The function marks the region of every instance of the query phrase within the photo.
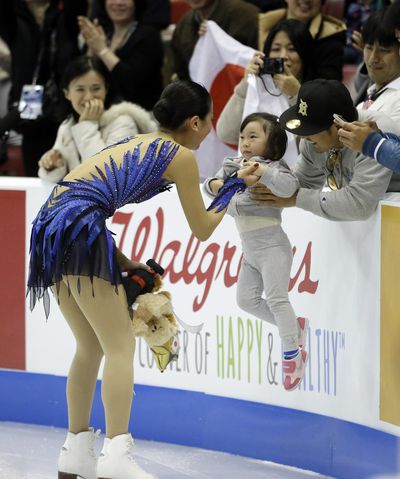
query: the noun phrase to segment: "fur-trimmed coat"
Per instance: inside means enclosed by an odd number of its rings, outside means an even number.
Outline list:
[[[40,166],[38,176],[42,179],[53,182],[60,181],[70,171],[81,163],[109,145],[115,143],[124,137],[136,135],[138,133],[147,133],[157,130],[157,125],[150,113],[138,105],[127,102],[123,102],[114,105],[104,112],[99,121],[87,121],[77,122],[71,117],[65,120],[59,127],[56,140],[53,148],[61,153],[64,160],[64,165],[49,171]]]

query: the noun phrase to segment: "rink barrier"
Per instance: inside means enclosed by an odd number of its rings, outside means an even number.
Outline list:
[[[214,449],[311,470],[342,479],[377,478],[393,479],[400,474],[400,382],[391,379],[398,376],[397,362],[400,332],[398,282],[400,255],[397,240],[400,234],[400,194],[385,202],[370,219],[357,222],[331,222],[295,208],[284,210],[284,228],[292,243],[294,259],[289,289],[295,311],[311,320],[308,342],[309,361],[301,390],[288,394],[282,387],[280,339],[275,328],[267,326],[265,322],[245,315],[236,305],[235,281],[241,250],[232,218],[225,218],[210,240],[200,245],[193,241],[176,194],[173,190],[159,202],[158,197],[138,206],[128,204],[110,219],[118,246],[128,255],[136,254],[138,258],[154,257],[170,271],[164,277],[165,287],[173,293],[174,307],[181,317],[204,326],[201,334],[192,335],[182,331],[181,354],[175,366],[162,375],[151,362],[151,353],[138,341],[135,362],[136,393],[131,426],[136,437]],[[0,306],[0,420],[66,427],[65,376],[75,348],[73,338],[54,301],[50,319],[46,322],[41,304],[30,313],[25,288],[31,222],[51,189],[37,179],[0,178],[0,272],[3,279]],[[93,425],[104,428],[100,394],[97,390],[93,415]]]
[[[189,391],[140,385],[135,385],[136,394],[130,428],[135,438],[172,443],[220,451],[270,461],[317,472],[337,478],[365,479],[380,475],[391,475],[400,472],[400,438],[390,434],[353,423],[303,411]],[[5,370],[0,370],[0,420],[60,427],[67,428],[67,411],[65,395],[66,377]],[[101,404],[100,385],[98,380],[91,423],[96,428],[105,429],[103,409]]]

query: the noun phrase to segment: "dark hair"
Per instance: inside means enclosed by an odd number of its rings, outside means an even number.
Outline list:
[[[278,116],[268,113],[260,112],[256,112],[245,117],[242,122],[240,128],[240,134],[250,122],[258,122],[262,124],[264,132],[268,134],[267,150],[264,154],[265,158],[276,161],[282,158],[285,153],[287,146],[287,136],[286,132],[280,124]]]
[[[186,119],[198,115],[200,119],[204,119],[211,110],[211,98],[206,88],[199,84],[190,80],[178,80],[168,85],[163,91],[158,102],[155,105],[153,109],[153,115],[159,123],[161,127],[170,130],[176,130],[183,124]]]
[[[74,59],[66,68],[61,79],[60,86],[62,90],[67,89],[73,80],[82,76],[93,70],[100,75],[104,80],[107,89],[110,82],[110,74],[102,62],[96,57],[81,56]],[[62,100],[60,106],[60,111],[59,115],[60,119],[65,119],[70,113],[77,121],[77,114],[74,110],[70,102],[62,94]],[[110,103],[107,94],[104,106],[106,110],[110,105]]]
[[[385,47],[389,47],[397,44],[394,26],[390,27],[386,21],[385,23],[385,18],[387,18],[387,9],[388,8],[384,7],[376,12],[372,14],[362,26],[362,36],[364,44],[372,45],[376,42],[381,45]]]
[[[303,68],[303,76],[302,80],[305,81],[312,79],[313,75],[312,69],[314,53],[314,41],[307,26],[303,22],[293,19],[285,19],[274,26],[270,31],[265,41],[263,49],[264,54],[269,57],[273,41],[277,34],[282,31],[286,33],[299,56],[301,60]]]
[[[97,18],[105,30],[107,34],[111,34],[113,30],[113,25],[107,13],[105,4],[107,0],[96,0],[93,2],[92,13],[91,17]],[[135,7],[135,19],[140,22],[146,7],[146,0],[132,0]]]
[[[400,29],[400,0],[396,0],[396,1],[389,5],[386,10],[385,15],[384,21],[385,27],[389,29],[390,30]]]

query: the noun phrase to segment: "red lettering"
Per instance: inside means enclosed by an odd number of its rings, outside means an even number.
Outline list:
[[[192,234],[191,234],[185,253],[183,261],[182,277],[186,284],[190,284],[194,278],[196,273],[191,274],[189,271],[189,268],[198,250],[200,245],[200,241]],[[193,251],[191,253],[191,249],[194,242],[195,242],[195,246]]]
[[[237,248],[236,246],[229,246],[229,242],[225,244],[224,249],[221,265],[217,273],[215,278],[219,278],[218,277],[225,263],[226,265],[224,272],[224,282],[225,286],[229,287],[236,283],[237,283],[238,277],[240,270],[241,263],[243,255],[241,255],[236,272],[235,276],[230,275],[230,266],[233,258],[236,252]]]
[[[151,219],[147,216],[142,220],[137,229],[134,239],[131,252],[131,259],[135,261],[140,261],[142,257],[150,234],[151,226]],[[137,250],[138,244],[141,239],[141,245],[138,252]]]
[[[182,278],[182,272],[178,273],[174,268],[174,262],[180,250],[181,246],[181,242],[176,240],[177,241],[172,241],[166,245],[161,254],[159,262],[162,267],[164,268],[165,272],[164,274],[169,276],[171,283],[176,283]],[[165,264],[163,259],[165,254],[169,251],[172,251],[172,257],[169,264]]]
[[[112,219],[112,223],[118,224],[122,224],[124,226],[123,229],[118,247],[121,251],[123,250],[123,246],[127,229],[132,217],[133,213],[130,213],[116,212],[113,217]]]
[[[159,207],[155,214],[156,221],[151,222],[155,215],[144,217],[137,228],[133,241],[131,252],[132,259],[141,261],[150,237],[156,237],[153,258],[162,265],[171,284],[175,284],[182,280],[188,285],[192,284],[202,285],[202,290],[193,298],[193,312],[199,311],[203,306],[208,298],[213,281],[223,274],[223,284],[228,288],[236,284],[240,270],[242,259],[240,248],[227,242],[223,245],[216,243],[210,243],[200,248],[200,242],[192,233],[185,243],[175,239],[164,245],[163,243],[165,220],[163,208]],[[312,242],[309,242],[299,267],[295,275],[289,281],[289,292],[297,285],[299,294],[304,292],[315,294],[319,282],[311,279],[312,247]],[[123,230],[119,242],[119,246],[122,251],[126,239],[126,235],[133,213],[116,212],[113,219],[114,223],[123,225]],[[293,246],[293,256],[298,251]],[[152,230],[152,225],[157,231]]]
[[[157,213],[156,211],[157,227],[158,225],[157,232],[157,238],[153,256],[154,260],[157,261],[157,259],[161,243],[164,227],[164,214],[162,208],[158,208]]]
[[[319,281],[315,281],[311,280],[310,276],[311,266],[311,254],[312,242],[309,242],[305,253],[302,261],[296,274],[293,278],[290,278],[289,287],[290,292],[295,285],[298,279],[304,268],[304,279],[299,283],[298,288],[298,293],[307,292],[311,294],[315,294],[318,286]],[[294,245],[293,250],[293,256],[296,252],[296,248]]]
[[[193,305],[193,310],[194,312],[198,311],[202,307],[206,300],[212,283],[215,270],[218,258],[218,253],[221,247],[215,243],[211,243],[213,244],[208,245],[202,256],[199,266],[196,271],[196,279],[198,284],[202,284],[205,280],[205,286],[203,296],[199,302],[198,300],[198,296],[196,296]],[[208,267],[205,271],[202,271],[202,264],[205,259],[210,253],[212,257],[211,261]]]

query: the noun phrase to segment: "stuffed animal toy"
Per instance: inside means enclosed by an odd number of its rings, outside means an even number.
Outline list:
[[[162,286],[161,274],[165,271],[153,260],[148,260],[146,264],[152,269],[150,273],[144,270],[137,270],[130,272],[130,274],[124,278],[124,284],[127,296],[128,305],[130,309],[133,329],[135,336],[141,336],[147,343],[152,352],[158,367],[162,373],[171,361],[178,359],[179,350],[178,329],[178,325],[172,308],[170,292],[164,291],[159,291]]]
[[[144,338],[149,346],[163,346],[171,337],[176,335],[178,328],[177,322],[175,318],[171,302],[171,295],[166,291],[161,291],[157,293],[147,293],[139,295],[136,300],[133,317],[133,328],[135,336],[140,336]]]
[[[170,300],[171,296],[168,292],[164,291],[142,294],[138,296],[134,305],[134,309],[132,323],[135,336],[142,336],[149,346],[159,370],[163,372],[171,361],[178,359],[179,351],[178,327]]]

